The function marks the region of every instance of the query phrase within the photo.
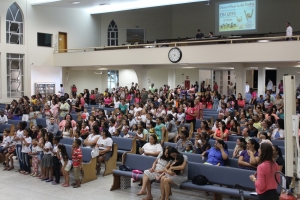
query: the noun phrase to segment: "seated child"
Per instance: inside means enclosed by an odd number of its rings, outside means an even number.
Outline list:
[[[10,130],[9,129],[5,129],[3,133],[3,140],[1,144],[0,145],[0,153],[4,155],[4,151],[6,154],[6,151],[9,147],[9,145],[11,141],[11,139],[9,135],[10,134]]]
[[[16,143],[13,139],[16,135],[16,131],[13,131],[13,136],[11,137],[11,141],[8,148],[7,153],[5,155],[6,167],[5,165],[4,172],[5,170],[9,171],[15,168],[14,167],[13,157],[15,153]],[[11,162],[11,166],[9,166],[9,161]]]
[[[191,144],[190,144],[186,146],[185,153],[193,153],[193,148]]]

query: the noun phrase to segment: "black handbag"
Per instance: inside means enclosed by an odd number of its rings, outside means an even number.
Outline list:
[[[124,171],[131,171],[133,170],[125,165],[120,165],[119,168],[119,170]]]

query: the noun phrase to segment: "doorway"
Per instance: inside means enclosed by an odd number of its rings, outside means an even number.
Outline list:
[[[63,53],[68,51],[65,49],[69,48],[67,46],[67,33],[61,32],[59,32],[58,45],[59,43],[59,53]]]
[[[185,88],[190,89],[190,80],[185,80],[184,84],[185,82],[184,86],[185,84]]]

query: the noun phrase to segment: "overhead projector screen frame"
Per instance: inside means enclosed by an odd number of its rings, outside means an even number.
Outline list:
[[[232,1],[216,2],[215,5],[215,14],[216,12],[215,21],[215,35],[234,35],[252,33],[257,33],[257,10],[258,5],[257,4],[257,0],[235,0],[237,1]],[[224,31],[220,31],[220,11],[219,6],[223,4],[230,4],[243,3],[248,1],[254,1],[255,3],[255,9],[253,12],[252,17],[254,14],[255,19],[254,20],[255,24],[255,28],[254,29],[242,30],[234,30]],[[243,19],[247,18],[244,16],[247,14],[243,15]]]

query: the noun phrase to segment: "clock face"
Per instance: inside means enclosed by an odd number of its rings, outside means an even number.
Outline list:
[[[182,53],[180,49],[176,47],[174,48],[172,48],[169,52],[168,56],[170,61],[174,63],[176,63],[180,61],[182,57]]]

